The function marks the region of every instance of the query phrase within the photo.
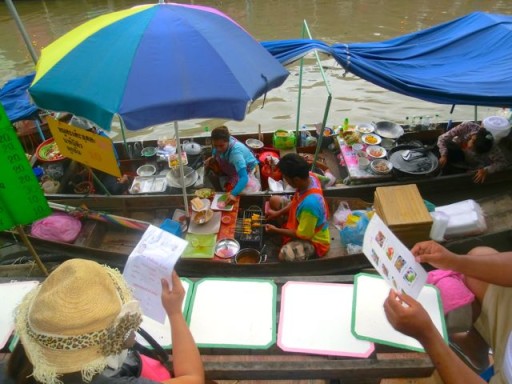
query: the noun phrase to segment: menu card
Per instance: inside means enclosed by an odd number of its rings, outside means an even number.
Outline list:
[[[139,242],[130,255],[124,269],[123,275],[130,287],[132,288],[134,297],[139,301],[143,314],[163,324],[167,315],[161,304],[161,279],[165,278],[171,283],[170,278],[171,274],[178,259],[185,249],[188,242],[168,232],[154,226],[150,225]]]
[[[364,238],[363,245],[363,252],[375,268],[388,284],[392,288],[399,292],[403,292],[416,299],[426,282],[427,277],[427,273],[421,265],[415,259],[413,255],[410,251],[391,231],[377,214],[374,214],[367,227]]]

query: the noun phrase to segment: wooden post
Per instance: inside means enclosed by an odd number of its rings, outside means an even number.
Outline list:
[[[25,245],[31,254],[39,268],[44,274],[46,276],[50,275],[49,274],[46,268],[30,242],[28,238],[21,225],[17,225],[16,228]]]

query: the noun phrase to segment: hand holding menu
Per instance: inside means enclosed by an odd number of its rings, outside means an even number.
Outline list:
[[[188,242],[161,229],[154,226],[150,225],[139,242],[130,255],[124,269],[123,275],[129,286],[132,288],[134,297],[139,301],[143,314],[163,324],[167,315],[161,304],[161,279],[164,278],[169,281],[171,273],[176,262],[187,246]]]
[[[391,231],[377,214],[374,214],[366,230],[363,243],[363,252],[378,272],[390,286],[392,288],[399,292],[404,292],[408,295],[416,299],[425,284],[427,277],[427,273],[421,265],[417,262],[410,251]]]

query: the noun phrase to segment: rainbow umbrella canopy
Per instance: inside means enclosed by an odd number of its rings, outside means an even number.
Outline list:
[[[64,35],[43,50],[37,65],[36,75],[29,91],[36,104],[42,108],[55,111],[66,111],[91,120],[103,129],[110,129],[113,118],[117,113],[126,129],[135,130],[162,123],[197,118],[217,118],[243,120],[250,102],[283,83],[289,73],[266,49],[235,22],[216,9],[200,6],[169,3],[151,5],[144,5],[104,15],[91,20]]]

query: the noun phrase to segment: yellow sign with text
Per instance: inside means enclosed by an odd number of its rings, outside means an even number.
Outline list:
[[[78,128],[50,117],[47,119],[50,130],[62,155],[92,168],[99,170],[117,177],[121,177],[121,173],[115,155],[112,141],[110,139],[88,131],[82,128]]]

